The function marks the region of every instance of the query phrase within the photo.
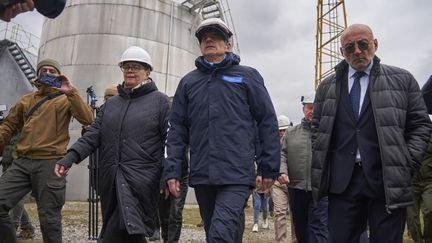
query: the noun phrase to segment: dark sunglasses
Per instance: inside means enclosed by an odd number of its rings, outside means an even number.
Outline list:
[[[357,42],[352,42],[347,44],[343,47],[345,52],[348,54],[351,54],[355,52],[355,43],[357,43],[357,45],[360,51],[364,51],[368,49],[370,41],[363,39],[364,40],[355,41]]]

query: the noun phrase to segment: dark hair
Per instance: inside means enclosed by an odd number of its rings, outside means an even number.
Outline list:
[[[153,70],[151,66],[149,64],[142,62],[138,62],[145,68],[143,69],[152,71]]]

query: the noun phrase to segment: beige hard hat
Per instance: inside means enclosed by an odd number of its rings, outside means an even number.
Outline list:
[[[118,95],[117,85],[115,84],[111,84],[107,86],[105,90],[104,95],[105,99],[107,97],[115,96]]]
[[[132,46],[128,48],[123,52],[119,64],[120,67],[125,61],[132,61],[144,63],[150,66],[151,70],[153,70],[153,66],[151,58],[148,52],[143,49],[143,48],[136,46]]]
[[[233,34],[232,32],[224,21],[219,18],[210,18],[201,22],[197,28],[195,35],[200,42],[205,33],[213,31],[214,32],[218,33],[222,36],[223,36],[225,41],[229,40],[229,39]]]

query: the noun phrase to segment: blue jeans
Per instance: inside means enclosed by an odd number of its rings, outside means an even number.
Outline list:
[[[263,218],[264,220],[267,219],[269,197],[267,196],[263,193],[259,193],[255,191],[253,193],[253,197],[254,217],[254,224],[258,224],[258,221],[260,209],[262,209],[263,214]]]

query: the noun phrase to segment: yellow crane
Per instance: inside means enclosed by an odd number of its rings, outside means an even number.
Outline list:
[[[347,27],[347,22],[345,4],[345,0],[318,0],[317,9],[317,20],[316,43],[316,53],[315,76],[315,90],[321,81],[330,75],[334,73],[334,68],[343,58],[339,50],[340,46],[339,38],[341,34]]]

